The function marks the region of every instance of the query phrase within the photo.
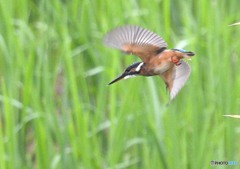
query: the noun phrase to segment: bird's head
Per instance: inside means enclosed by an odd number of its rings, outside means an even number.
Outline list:
[[[125,79],[135,77],[136,75],[140,75],[140,74],[142,67],[145,64],[142,62],[136,62],[138,63],[134,63],[128,67],[127,67],[123,73],[108,84],[109,85],[110,85],[122,79]]]

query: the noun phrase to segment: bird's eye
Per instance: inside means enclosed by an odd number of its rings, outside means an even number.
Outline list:
[[[125,72],[130,72],[132,69],[131,65],[130,67],[126,68]]]
[[[131,69],[126,69],[125,72],[130,72]]]

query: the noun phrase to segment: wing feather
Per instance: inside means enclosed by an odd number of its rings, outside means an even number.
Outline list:
[[[190,66],[185,62],[183,61],[181,61],[181,64],[177,66],[175,64],[173,68],[163,73],[161,76],[164,80],[170,93],[170,101],[175,98],[175,97],[185,84],[187,80],[188,79],[191,72]]]
[[[153,55],[158,51],[163,48],[167,48],[167,45],[165,41],[160,37],[156,34],[146,29],[137,26],[130,25],[126,26],[119,27],[109,32],[105,37],[103,41],[105,45],[109,46],[110,47],[115,48],[127,53],[131,53],[138,56],[139,57],[144,61],[146,61],[149,57]]]

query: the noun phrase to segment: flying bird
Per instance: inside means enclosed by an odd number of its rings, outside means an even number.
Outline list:
[[[161,37],[154,33],[144,28],[136,26],[130,25],[118,27],[107,33],[104,38],[103,42],[106,46],[118,49],[124,52],[124,53],[136,55],[138,57],[143,61],[134,63],[125,69],[125,70],[122,74],[108,84],[110,85],[122,79],[125,79],[139,75],[144,76],[152,76],[159,75],[163,79],[170,94],[170,101],[175,97],[184,85],[189,77],[191,70],[188,64],[181,59],[189,59],[195,55],[193,52],[180,49],[167,49],[167,44]]]

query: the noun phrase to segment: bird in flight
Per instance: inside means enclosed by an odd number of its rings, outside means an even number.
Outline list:
[[[124,52],[124,53],[136,55],[138,57],[143,61],[131,64],[133,65],[128,66],[122,74],[108,84],[110,85],[122,79],[125,79],[139,75],[144,76],[152,76],[159,75],[163,79],[170,94],[170,101],[175,98],[175,97],[184,85],[189,77],[191,70],[188,64],[181,59],[189,59],[195,55],[193,52],[180,49],[167,49],[167,44],[161,37],[154,33],[144,28],[136,26],[130,25],[118,27],[108,32],[104,38],[103,42],[106,46],[118,49]]]

